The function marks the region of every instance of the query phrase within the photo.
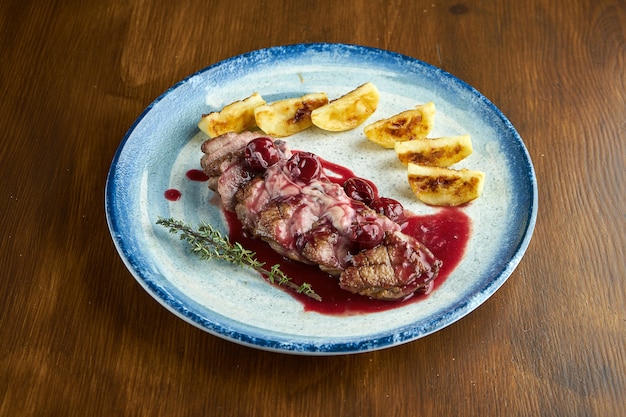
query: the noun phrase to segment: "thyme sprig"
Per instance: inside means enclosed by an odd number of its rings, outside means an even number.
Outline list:
[[[188,242],[191,246],[190,250],[204,260],[221,259],[237,265],[250,267],[263,275],[270,283],[281,286],[285,286],[299,293],[304,294],[320,302],[322,298],[313,290],[310,284],[306,283],[299,285],[295,283],[280,269],[280,265],[276,264],[267,269],[264,262],[257,260],[255,252],[245,248],[238,242],[231,243],[229,239],[208,223],[201,223],[196,230],[183,222],[170,218],[166,219],[159,217],[156,223],[167,228],[171,234],[180,234],[180,239]]]

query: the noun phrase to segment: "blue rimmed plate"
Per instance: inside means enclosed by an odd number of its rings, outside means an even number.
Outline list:
[[[464,317],[491,296],[507,279],[519,263],[531,239],[537,212],[537,187],[533,166],[522,140],[507,118],[478,91],[446,72],[418,60],[389,51],[344,44],[302,44],[260,50],[231,58],[200,71],[179,82],[150,104],[128,131],[113,159],[106,185],[106,216],[117,251],[134,277],[155,299],[179,317],[208,332],[231,341],[266,350],[313,355],[331,355],[363,352],[395,346],[426,336]],[[486,172],[486,184],[482,197],[463,209],[471,219],[473,229],[464,259],[440,287],[425,299],[383,312],[346,316],[334,316],[305,311],[302,304],[285,292],[266,283],[256,273],[217,261],[205,262],[188,253],[184,245],[155,222],[160,217],[173,217],[194,225],[207,221],[226,232],[226,224],[217,206],[209,202],[213,196],[204,182],[190,181],[186,174],[199,166],[201,142],[206,138],[196,128],[200,116],[258,91],[268,102],[324,90],[333,99],[370,80],[380,90],[380,104],[370,121],[390,116],[428,101],[434,102],[437,110],[432,137],[470,133],[475,151],[461,166]],[[382,195],[398,199],[412,212],[428,215],[436,210],[416,201],[407,185],[405,168],[397,161],[394,151],[386,152],[365,139],[361,128],[341,133],[325,133],[315,127],[288,139],[292,148],[311,151],[326,159],[345,166],[376,183]],[[174,202],[163,197],[166,189],[178,190],[182,197]]]

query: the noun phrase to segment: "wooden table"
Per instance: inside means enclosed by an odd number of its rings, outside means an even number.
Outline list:
[[[0,416],[157,416],[539,416],[622,416],[626,395],[625,176],[626,99],[626,4],[623,0],[567,1],[542,0],[516,1],[379,0],[334,2],[256,1],[68,1],[62,2],[5,0],[0,7],[0,123],[3,143],[0,147]],[[523,260],[502,288],[471,315],[425,338],[394,348],[348,356],[316,357],[286,355],[253,349],[214,337],[170,314],[137,284],[118,256],[104,218],[104,186],[111,160],[125,133],[146,106],[170,86],[191,73],[229,57],[264,47],[307,42],[339,42],[375,47],[405,54],[438,66],[477,88],[507,115],[522,136],[534,163],[539,187],[539,212],[534,236]]]

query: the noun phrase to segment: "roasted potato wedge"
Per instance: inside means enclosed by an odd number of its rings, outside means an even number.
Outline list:
[[[466,169],[456,170],[447,168],[435,167],[430,167],[409,163],[408,166],[408,181],[411,188],[414,193],[419,200],[429,205],[436,206],[458,206],[469,202],[479,197],[482,193],[484,185],[485,173]]]
[[[364,127],[364,135],[370,140],[386,148],[394,148],[395,142],[400,142],[425,138],[430,132],[434,123],[435,111],[435,106],[433,102],[429,102],[418,106],[414,109],[405,111],[385,119],[379,120]]]
[[[472,144],[470,135],[466,134],[464,135],[434,138],[432,139],[425,138],[401,142],[396,142],[394,146],[398,159],[405,165],[412,163],[420,165],[443,167],[448,167],[464,159],[473,152]]]
[[[337,132],[349,130],[354,128],[361,124],[374,113],[378,106],[379,100],[379,92],[375,85],[370,82],[368,82],[321,107],[314,110],[311,114],[312,123],[316,126],[324,130]]]
[[[308,128],[312,125],[311,116],[312,111],[328,103],[328,98],[326,93],[311,93],[298,98],[294,98],[277,101],[273,103],[259,106],[254,109],[254,116],[257,126],[267,134],[276,137],[284,137],[292,135]]]
[[[255,127],[256,124],[254,114],[255,108],[266,103],[262,96],[257,93],[253,93],[252,95],[245,99],[233,102],[224,107],[220,112],[212,112],[201,117],[198,127],[211,138],[216,137],[225,133],[234,132],[238,133]]]

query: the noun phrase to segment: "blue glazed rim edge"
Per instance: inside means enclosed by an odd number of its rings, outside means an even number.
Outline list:
[[[370,47],[351,44],[329,43],[310,43],[278,46],[256,50],[229,58],[202,69],[186,77],[172,86],[150,103],[129,128],[114,155],[107,177],[105,188],[105,211],[107,223],[116,248],[126,267],[145,290],[157,298],[157,301],[181,319],[211,334],[230,341],[254,348],[284,353],[311,355],[331,355],[367,352],[395,346],[424,337],[444,328],[466,316],[477,308],[500,288],[518,265],[527,249],[533,234],[537,216],[538,196],[535,172],[529,153],[517,131],[503,113],[488,99],[472,86],[444,70],[414,58],[398,53]],[[318,343],[314,342],[293,342],[286,340],[272,340],[230,330],[199,315],[168,294],[164,295],[163,290],[153,282],[148,280],[136,271],[126,254],[123,242],[115,236],[119,234],[113,209],[115,190],[113,186],[115,175],[115,168],[126,143],[132,135],[137,126],[152,109],[157,104],[172,92],[193,78],[211,70],[238,60],[254,57],[264,53],[278,54],[286,52],[297,53],[303,51],[332,50],[365,51],[372,55],[388,56],[421,66],[441,77],[446,79],[468,91],[489,109],[504,125],[509,134],[515,138],[521,150],[525,167],[529,174],[529,186],[532,193],[527,220],[521,240],[513,251],[514,255],[494,277],[468,299],[447,310],[445,315],[417,329],[415,323],[378,336],[351,341]]]

